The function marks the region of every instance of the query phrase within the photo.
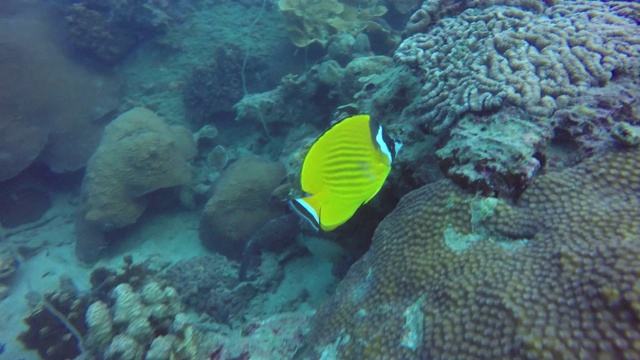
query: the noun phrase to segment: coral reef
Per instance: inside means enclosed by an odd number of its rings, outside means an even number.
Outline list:
[[[162,359],[179,358],[190,358],[195,356],[195,348],[186,351],[178,346],[178,334],[184,329],[176,329],[176,324],[181,322],[179,318],[182,307],[175,289],[152,281],[147,283],[141,289],[135,290],[129,283],[122,283],[115,287],[111,294],[113,306],[109,309],[104,302],[99,301],[92,304],[87,311],[87,319],[89,339],[93,340],[98,346],[98,351],[105,347],[104,354],[104,359],[140,359],[146,354],[146,358]],[[190,341],[185,338],[181,341]]]
[[[614,138],[618,139],[621,143],[627,146],[636,146],[640,145],[640,126],[635,126],[624,122],[620,122],[615,125],[612,130],[612,134]]]
[[[234,317],[238,316],[246,305],[252,294],[247,297],[247,292],[237,289],[239,282],[237,278],[237,271],[232,262],[220,255],[212,254],[211,256],[194,258],[189,260],[182,260],[177,262],[166,271],[165,277],[167,281],[174,284],[183,303],[200,313],[206,314],[219,323],[227,323]]]
[[[547,117],[568,99],[591,87],[604,86],[614,77],[634,77],[640,72],[640,35],[634,30],[638,24],[624,14],[639,4],[616,2],[606,3],[579,1],[559,4],[549,8],[541,15],[521,8],[492,6],[484,10],[468,9],[457,17],[444,19],[428,32],[412,35],[402,43],[396,54],[398,61],[421,71],[425,83],[418,101],[407,111],[416,117],[415,121],[437,132],[451,127],[464,113],[488,111],[507,105],[518,106],[533,114]]]
[[[445,17],[458,15],[465,10],[470,8],[481,9],[496,5],[511,6],[516,7],[537,13],[541,12],[548,6],[554,5],[561,0],[469,0],[465,1],[453,0],[425,0],[416,12],[414,12],[405,26],[404,34],[409,35],[426,31],[439,20]],[[399,2],[407,2],[407,0],[402,0]]]
[[[120,0],[111,2],[90,0],[80,0],[72,3],[65,8],[65,17],[71,45],[84,54],[104,63],[113,64],[120,62],[139,44],[146,39],[162,33],[176,20],[185,17],[188,7],[184,5],[182,1],[147,0]]]
[[[230,44],[216,48],[213,58],[213,62],[194,68],[184,87],[183,99],[188,119],[195,124],[210,124],[224,119],[224,114],[232,112],[234,105],[243,97],[245,89],[243,88],[242,71],[247,77],[246,82],[255,82],[257,79],[256,75],[261,66],[257,58],[251,56],[247,58],[244,70],[243,65],[245,53],[238,45]]]
[[[267,129],[283,124],[287,126],[299,126],[299,119],[304,118],[306,123],[317,124],[326,123],[331,117],[331,109],[337,105],[339,96],[338,86],[341,80],[344,71],[336,61],[330,60],[315,65],[305,73],[301,75],[287,75],[282,78],[277,88],[266,92],[246,95],[233,106],[236,111],[236,121],[251,121],[261,125]]]
[[[633,79],[623,80],[601,88],[591,88],[575,98],[564,108],[557,110],[549,120],[554,132],[554,138],[563,141],[575,143],[579,149],[579,157],[583,158],[598,152],[609,150],[617,144],[611,140],[611,135],[616,136],[616,130],[625,124],[635,124],[640,123],[640,84]]]
[[[74,359],[86,351],[83,338],[87,331],[87,327],[84,321],[84,314],[89,304],[89,299],[80,297],[78,291],[69,279],[61,279],[59,289],[53,292],[44,295],[32,294],[37,304],[35,308],[24,320],[28,328],[25,332],[21,333],[18,338],[27,348],[36,350],[43,359]]]
[[[373,20],[385,14],[387,9],[375,0],[364,1],[357,4],[353,4],[347,1],[332,0],[328,1],[288,0],[280,0],[277,4],[285,19],[285,27],[293,43],[299,47],[304,47],[316,42],[324,46],[329,40],[331,36],[343,32],[354,36],[369,28],[377,29],[381,26]]]
[[[255,156],[241,158],[231,165],[222,173],[215,186],[213,194],[205,206],[200,223],[200,240],[205,247],[233,259],[239,260],[251,236],[268,221],[283,214],[284,205],[270,200],[271,193],[281,182],[285,177],[285,170],[282,164],[265,160]]]
[[[596,356],[631,360],[640,356],[637,346],[640,294],[637,285],[640,275],[636,259],[640,255],[638,219],[640,212],[638,193],[640,181],[639,149],[630,149],[588,159],[576,167],[538,177],[515,205],[493,198],[477,198],[464,193],[447,180],[425,186],[404,197],[394,212],[383,221],[376,231],[371,248],[351,269],[331,300],[318,311],[311,331],[296,358],[394,358],[413,359],[436,358],[466,359],[479,358],[567,358]]]
[[[477,7],[467,2],[428,1],[419,12],[426,23],[409,32],[414,34],[405,39],[395,54],[395,59],[417,73],[424,85],[411,104],[402,111],[402,123],[410,123],[428,133],[434,133],[442,137],[443,142],[449,141],[439,153],[445,171],[455,175],[456,180],[478,190],[506,191],[507,195],[516,196],[519,189],[525,188],[530,182],[531,165],[540,160],[537,154],[545,148],[545,141],[530,141],[522,147],[511,147],[511,153],[488,156],[495,148],[494,139],[500,138],[516,142],[524,133],[504,127],[503,131],[485,122],[508,117],[514,107],[523,111],[517,117],[520,124],[530,123],[520,129],[529,128],[543,140],[556,131],[575,134],[574,140],[591,149],[603,147],[596,142],[610,141],[609,131],[617,120],[604,121],[576,112],[579,106],[593,107],[594,115],[609,113],[623,114],[622,108],[628,107],[623,99],[608,108],[598,100],[633,87],[632,81],[640,72],[640,34],[637,30],[637,23],[632,14],[640,9],[637,3],[579,1],[551,3],[533,0],[517,1],[479,2]],[[474,139],[477,151],[464,157],[452,156],[453,152],[464,153],[466,148],[457,146],[461,138]],[[513,179],[508,187],[483,174],[489,161],[489,169],[507,170],[498,177]],[[478,133],[492,128],[493,136],[480,139]],[[439,20],[436,14],[443,9],[449,15]],[[425,13],[425,7],[431,6],[439,11]],[[515,165],[504,162],[518,159]],[[582,102],[591,99],[586,106]]]
[[[113,78],[92,72],[69,59],[64,52],[64,45],[59,42],[57,23],[46,6],[39,5],[20,10],[10,16],[0,18],[0,55],[0,75],[1,79],[0,92],[0,180],[11,179],[37,159],[47,164],[53,172],[71,172],[83,167],[98,144],[103,127],[103,119],[118,106],[118,85]]]
[[[24,319],[29,328],[18,337],[28,348],[37,350],[44,359],[71,359],[80,357],[121,360],[155,359],[159,360],[204,358],[199,352],[201,335],[183,312],[177,291],[164,283],[157,275],[160,268],[147,264],[133,264],[132,258],[125,258],[125,264],[119,272],[99,267],[91,273],[92,290],[81,294],[69,280],[62,280],[58,290],[41,297],[34,293],[34,299],[39,305]]]
[[[221,145],[217,145],[212,149],[207,156],[207,163],[210,167],[219,172],[223,171],[227,164],[229,160],[229,156],[227,151],[225,147]]]
[[[388,1],[391,5],[398,13],[403,14],[407,14],[411,13],[420,7],[420,1],[418,0],[390,0]]]
[[[86,194],[86,202],[84,209],[86,221],[99,228],[105,230],[122,227],[134,223],[145,209],[145,195],[159,189],[188,184],[192,177],[189,161],[197,154],[190,131],[178,125],[170,126],[150,110],[143,108],[135,108],[122,114],[106,127],[100,145],[88,164],[84,182],[84,190]]]
[[[263,319],[256,319],[248,321],[242,329],[240,336],[233,334],[229,335],[222,332],[217,332],[207,337],[207,343],[211,350],[211,359],[218,360],[259,359],[269,360],[290,359],[298,347],[302,338],[308,327],[308,321],[313,312],[305,312],[303,313],[289,313],[273,315]]]
[[[524,112],[515,108],[510,108],[494,114],[486,116],[469,115],[463,117],[451,131],[447,144],[435,152],[441,160],[441,166],[448,177],[462,186],[480,190],[485,194],[507,194],[517,197],[544,165],[545,159],[541,151],[552,137],[550,126],[528,118]]]
[[[220,255],[215,254],[208,256],[178,261],[167,270],[163,277],[176,287],[181,300],[187,306],[199,313],[205,314],[215,322],[221,324],[234,324],[242,323],[249,308],[249,303],[257,296],[271,291],[276,288],[284,276],[283,270],[273,258],[265,258],[260,274],[255,281],[247,282],[239,281],[237,264]]]
[[[262,93],[250,94],[243,97],[234,107],[236,111],[236,121],[251,121],[262,124],[265,128],[292,127],[296,127],[300,125],[299,119],[304,118],[304,123],[324,128],[330,120],[339,119],[333,112],[338,105],[345,104],[343,108],[352,104],[353,98],[367,83],[369,79],[379,73],[385,72],[393,63],[391,58],[384,56],[359,56],[349,60],[344,68],[335,60],[327,60],[314,65],[308,71],[301,75],[288,75],[282,78],[280,84],[276,89]]]
[[[66,9],[65,17],[69,31],[69,40],[74,47],[81,52],[90,56],[95,59],[108,64],[114,64],[119,62],[134,49],[141,39],[143,33],[131,31],[122,25],[111,20],[108,9],[94,8],[88,8],[86,3],[79,2],[71,5]]]

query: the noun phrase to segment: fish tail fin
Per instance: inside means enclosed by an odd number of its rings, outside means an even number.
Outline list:
[[[317,194],[302,198],[298,198],[290,201],[290,208],[304,219],[308,221],[316,231],[320,229],[320,211],[321,205],[320,198]]]

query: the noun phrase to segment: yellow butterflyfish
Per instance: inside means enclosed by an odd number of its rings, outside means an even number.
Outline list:
[[[335,124],[318,137],[309,150],[303,162],[301,173],[301,187],[309,196],[292,200],[289,204],[296,212],[311,223],[314,228],[330,231],[341,225],[351,218],[358,208],[369,201],[379,192],[391,169],[391,165],[402,145],[401,141],[391,139],[380,124],[368,115],[362,114],[349,117]]]

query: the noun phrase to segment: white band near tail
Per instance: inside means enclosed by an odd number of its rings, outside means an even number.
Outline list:
[[[289,202],[291,207],[298,215],[307,220],[316,231],[319,231],[320,227],[319,216],[313,208],[307,203],[302,199],[295,199]]]

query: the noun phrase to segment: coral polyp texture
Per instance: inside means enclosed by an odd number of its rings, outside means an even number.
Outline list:
[[[640,33],[630,13],[640,11],[640,4],[617,2],[576,1],[562,3],[548,8],[541,14],[510,6],[494,6],[483,9],[468,9],[455,17],[444,18],[425,32],[415,34],[403,41],[395,55],[400,62],[419,70],[425,82],[420,98],[408,111],[418,122],[438,132],[453,125],[464,113],[488,111],[507,105],[517,106],[535,115],[548,116],[571,98],[592,87],[606,85],[614,77],[637,76],[640,71]]]
[[[575,167],[541,176],[525,191],[516,205],[492,198],[479,198],[466,194],[446,180],[427,185],[407,195],[377,229],[369,252],[353,266],[333,297],[317,313],[310,333],[297,358],[376,359],[482,359],[601,358],[632,359],[640,357],[640,331],[637,325],[640,318],[640,231],[637,220],[640,216],[640,150],[635,149],[609,153],[601,157],[588,159]]]
[[[640,11],[640,4],[631,2],[567,1],[558,3],[537,1],[477,1],[472,4],[442,0],[428,2],[414,14],[412,23],[406,30],[409,35],[395,52],[395,59],[410,68],[422,79],[422,89],[412,103],[403,110],[402,120],[428,132],[443,136],[451,135],[452,141],[438,154],[448,175],[465,182],[473,188],[501,192],[524,188],[529,184],[534,155],[544,151],[556,128],[568,124],[552,118],[556,112],[572,108],[588,94],[614,93],[606,89],[637,79],[640,72],[640,33],[636,14]],[[588,134],[597,140],[611,137],[597,134],[608,134],[614,122],[625,121],[616,117],[611,121],[602,122],[583,114],[577,121],[593,127]],[[522,111],[515,121],[522,125],[517,129],[494,126],[488,123],[504,121],[512,112]],[[510,142],[520,142],[524,146],[496,153],[493,139],[498,137]],[[468,140],[475,142],[474,151],[470,154],[457,145]],[[577,141],[587,154],[594,146],[586,137]],[[483,127],[493,128],[491,136],[482,138],[477,135]],[[539,137],[541,141],[522,141],[523,137],[531,139],[530,132]],[[493,179],[507,178],[513,181],[505,186]],[[598,104],[593,110],[594,114],[611,109],[600,109]],[[579,136],[578,127],[572,127],[569,131]],[[636,89],[637,85],[626,86]]]

